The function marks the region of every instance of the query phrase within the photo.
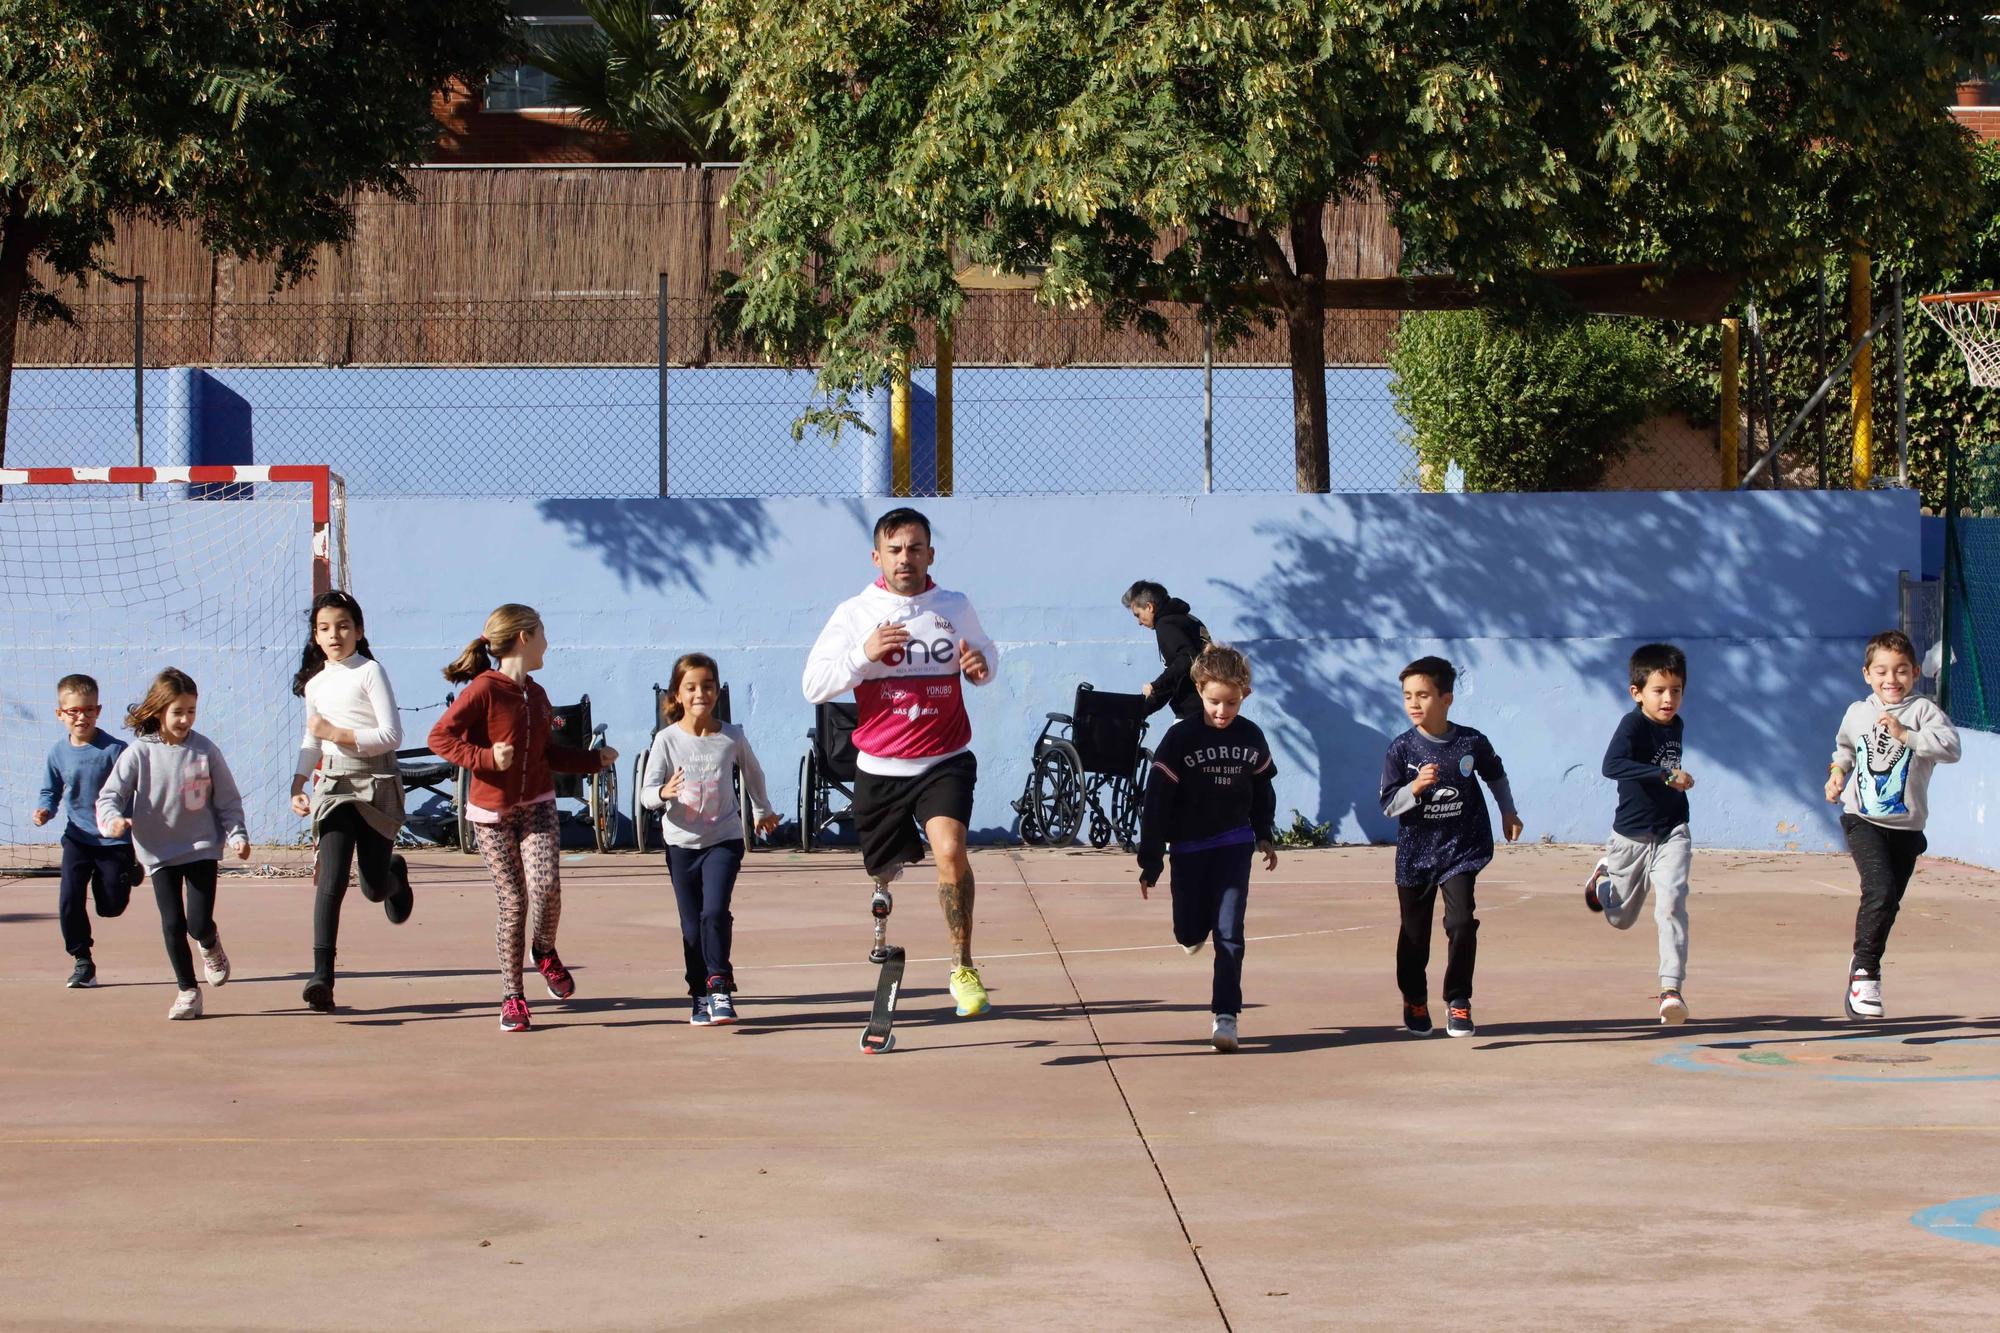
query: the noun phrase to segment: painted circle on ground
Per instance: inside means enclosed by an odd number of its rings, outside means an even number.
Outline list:
[[[1970,1197],[1928,1207],[1918,1211],[1910,1219],[1913,1225],[1947,1239],[2000,1248],[2000,1195]]]
[[[1681,1044],[1654,1061],[1660,1066],[1694,1072],[1785,1073],[1841,1082],[1926,1083],[2000,1081],[2000,1036],[1944,1034],[1893,1034],[1822,1038],[1765,1038]]]

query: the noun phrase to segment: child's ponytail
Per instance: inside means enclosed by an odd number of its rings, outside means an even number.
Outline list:
[[[443,673],[446,680],[453,683],[465,683],[494,667],[494,660],[488,652],[486,639],[482,636],[472,639],[460,655],[444,668]]]
[[[531,633],[541,625],[541,619],[533,607],[510,603],[496,608],[488,617],[481,635],[469,641],[464,651],[443,670],[444,678],[453,683],[464,683],[497,666],[497,659],[524,634]]]

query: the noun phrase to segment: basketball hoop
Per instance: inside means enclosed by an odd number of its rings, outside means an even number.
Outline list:
[[[2000,291],[1924,295],[1919,298],[1921,307],[1954,343],[1965,357],[1970,383],[1976,387],[2000,387]]]

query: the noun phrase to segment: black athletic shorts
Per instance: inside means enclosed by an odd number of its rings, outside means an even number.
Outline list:
[[[924,853],[919,831],[930,818],[943,817],[970,824],[977,771],[975,755],[968,751],[944,760],[923,773],[906,777],[877,775],[864,771],[857,772],[852,806],[865,867],[872,878],[885,879],[896,875],[905,864],[922,861]]]

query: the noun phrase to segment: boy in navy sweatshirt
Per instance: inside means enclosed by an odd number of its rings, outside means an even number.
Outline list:
[[[1656,895],[1654,914],[1659,932],[1659,1019],[1664,1024],[1682,1024],[1689,1014],[1682,994],[1688,951],[1687,893],[1691,861],[1688,791],[1695,781],[1682,767],[1684,725],[1679,712],[1687,681],[1686,655],[1671,644],[1652,643],[1636,649],[1629,662],[1629,691],[1637,707],[1621,719],[1603,760],[1602,774],[1617,783],[1619,799],[1609,843],[1584,888],[1585,904],[1621,931],[1635,924],[1649,891]]]
[[[36,826],[46,825],[66,803],[69,814],[61,835],[62,855],[58,913],[65,947],[74,962],[67,984],[71,989],[96,986],[88,905],[93,898],[99,918],[121,916],[140,877],[129,838],[101,835],[96,822],[97,799],[126,743],[97,727],[101,710],[97,681],[85,674],[70,674],[57,681],[57,714],[68,734],[49,751],[46,776],[32,818]]]
[[[1188,955],[1198,954],[1212,933],[1217,946],[1213,972],[1211,1044],[1222,1053],[1237,1050],[1247,894],[1254,852],[1263,854],[1267,870],[1275,869],[1273,760],[1262,730],[1238,714],[1242,702],[1251,692],[1251,667],[1240,651],[1214,644],[1195,657],[1191,673],[1203,711],[1200,720],[1177,720],[1155,750],[1145,792],[1138,857],[1142,898],[1148,897],[1166,865],[1165,847],[1171,843],[1171,889],[1174,937]]]
[[[1477,934],[1475,888],[1477,873],[1491,862],[1494,852],[1493,831],[1478,779],[1492,789],[1507,841],[1517,841],[1523,826],[1515,808],[1503,764],[1484,734],[1448,721],[1457,671],[1448,661],[1429,655],[1410,663],[1400,675],[1406,714],[1415,725],[1392,741],[1385,757],[1380,790],[1383,812],[1399,820],[1395,876],[1402,918],[1397,947],[1397,981],[1402,994],[1404,1027],[1413,1035],[1427,1036],[1434,1030],[1428,1010],[1427,968],[1437,896],[1443,892],[1448,951],[1444,983],[1448,1036],[1469,1037],[1476,1032],[1470,1009]]]

